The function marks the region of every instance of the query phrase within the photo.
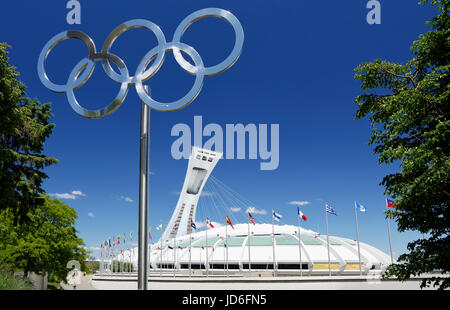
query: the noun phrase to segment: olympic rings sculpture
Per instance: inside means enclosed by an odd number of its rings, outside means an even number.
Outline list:
[[[174,111],[182,108],[194,101],[202,88],[204,77],[218,74],[230,68],[238,59],[242,49],[244,38],[243,29],[238,19],[231,12],[217,8],[207,8],[195,12],[189,15],[178,25],[171,42],[167,42],[163,33],[157,25],[150,21],[142,19],[136,19],[125,22],[114,29],[108,36],[104,43],[101,51],[97,52],[93,40],[83,32],[73,30],[61,32],[50,39],[43,48],[40,54],[37,67],[40,80],[47,88],[55,92],[66,93],[69,103],[75,112],[86,118],[102,118],[114,112],[124,101],[128,92],[128,85],[134,85],[138,95],[142,101],[153,109],[160,111]],[[189,26],[196,21],[205,17],[216,17],[224,19],[231,24],[235,32],[235,43],[233,49],[226,59],[216,65],[208,67],[204,66],[202,59],[195,49],[188,45],[180,42],[182,36]],[[157,73],[163,63],[165,54],[167,50],[172,50],[177,63],[186,71],[196,77],[193,87],[184,97],[169,103],[158,102],[150,96],[144,88],[143,83]],[[131,77],[123,60],[110,52],[111,47],[116,39],[125,32],[134,28],[145,28],[154,33],[159,44],[144,55],[138,66],[135,75]],[[71,38],[82,40],[88,48],[89,54],[75,65],[69,76],[66,84],[55,84],[48,78],[45,68],[45,62],[51,51],[58,43]],[[97,61],[100,61],[105,72],[112,80],[120,84],[119,90],[114,100],[104,108],[93,110],[89,110],[81,106],[75,97],[74,90],[82,86],[91,77]],[[192,59],[194,66],[185,60],[181,52],[185,53]],[[119,70],[118,74],[111,66],[111,62],[115,64]],[[153,62],[148,69],[149,64],[154,58]]]

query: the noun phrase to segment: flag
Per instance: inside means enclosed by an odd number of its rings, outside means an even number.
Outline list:
[[[196,226],[194,222],[191,220],[191,224],[190,224],[192,228],[194,228],[196,231]]]
[[[337,216],[337,214],[334,209],[332,209],[327,203],[325,204],[326,208],[326,212],[330,213]]]
[[[130,232],[130,241],[132,241],[132,232]]]
[[[115,236],[113,236],[113,248],[115,245]]]
[[[117,245],[121,244],[120,243],[120,237],[118,235],[117,241]]]
[[[111,247],[111,240],[109,238],[108,242],[109,240],[109,247]]]
[[[234,228],[229,218],[228,217],[227,215],[226,217],[226,221],[234,230]]]
[[[255,220],[250,213],[249,211],[248,214],[248,220],[251,221],[255,226]]]
[[[184,249],[180,246],[177,247],[181,250]]]
[[[149,239],[152,239],[151,234],[151,226],[149,229]]]
[[[168,247],[168,248],[173,250],[173,247],[169,246]]]
[[[364,206],[355,201],[355,205],[357,209],[358,208],[360,211],[361,212],[366,212],[366,210]]]
[[[174,233],[175,232],[177,228],[177,224],[175,224],[171,232]]]
[[[209,219],[210,218],[206,218],[206,224],[210,226],[211,228],[215,228],[214,227]]]
[[[202,250],[204,250],[204,246],[201,246]]]
[[[123,242],[125,245],[126,241],[125,232],[123,235]]]
[[[389,199],[386,199],[386,206],[392,208],[396,209],[397,207],[391,203],[393,203],[393,201]]]
[[[274,219],[279,222],[282,217],[282,215],[277,213],[273,210],[272,211],[272,215],[273,219]]]
[[[163,225],[161,224],[157,226],[156,229],[158,230],[162,230]]]
[[[306,216],[300,211],[299,207],[297,207],[298,211],[298,216],[301,217],[305,222],[307,220]]]

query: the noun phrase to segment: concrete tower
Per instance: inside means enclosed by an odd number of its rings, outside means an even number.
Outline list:
[[[162,240],[164,241],[170,238],[179,237],[191,233],[192,229],[191,224],[190,226],[191,221],[195,222],[195,219],[197,204],[204,186],[210,174],[223,154],[221,153],[199,148],[194,146],[191,153],[184,183],[176,207],[168,224],[162,236]]]

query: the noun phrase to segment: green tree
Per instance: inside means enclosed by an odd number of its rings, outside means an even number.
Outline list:
[[[51,133],[55,125],[48,122],[51,115],[49,103],[40,104],[38,100],[25,97],[25,85],[18,80],[19,74],[9,63],[8,51],[9,45],[0,42],[0,211],[9,208],[15,217],[15,222],[26,220],[25,215],[34,207],[44,203],[41,195],[44,191],[41,186],[43,181],[47,176],[42,170],[47,166],[56,163],[56,159],[42,154],[44,143]]]
[[[374,153],[378,155],[380,164],[399,164],[399,172],[385,176],[381,183],[385,189],[385,193],[393,198],[397,207],[396,211],[387,211],[385,215],[397,221],[399,231],[414,230],[428,235],[426,239],[420,239],[410,242],[407,248],[409,252],[401,255],[398,259],[398,264],[390,265],[384,277],[395,275],[400,280],[409,279],[412,275],[440,271],[437,275],[431,276],[422,282],[421,287],[432,285],[442,289],[450,287],[450,278],[438,275],[448,273],[450,269],[450,251],[449,176],[450,166],[449,149],[450,133],[449,110],[450,95],[449,78],[450,38],[449,0],[433,0],[430,5],[438,7],[438,14],[427,22],[432,29],[418,38],[411,47],[413,58],[404,64],[393,63],[379,59],[359,65],[356,69],[355,79],[361,81],[361,87],[364,92],[355,101],[358,105],[356,120],[368,116],[372,127],[372,135],[368,143],[375,146]],[[418,4],[424,4],[431,1],[423,0]]]
[[[25,278],[29,272],[42,273],[48,272],[50,277],[58,281],[65,280],[69,270],[66,267],[68,262],[72,260],[76,260],[80,262],[82,270],[86,271],[85,261],[87,257],[87,252],[84,248],[84,242],[77,236],[77,232],[74,226],[77,218],[76,211],[57,199],[50,199],[48,195],[42,195],[44,203],[29,211],[27,215],[28,220],[22,223],[14,224],[14,213],[9,208],[0,212],[0,265],[4,266],[13,271],[19,270],[23,270]]]

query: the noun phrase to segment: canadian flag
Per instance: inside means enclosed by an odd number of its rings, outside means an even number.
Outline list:
[[[208,224],[211,228],[215,228],[214,227],[209,219],[210,218],[206,218],[206,224]]]

